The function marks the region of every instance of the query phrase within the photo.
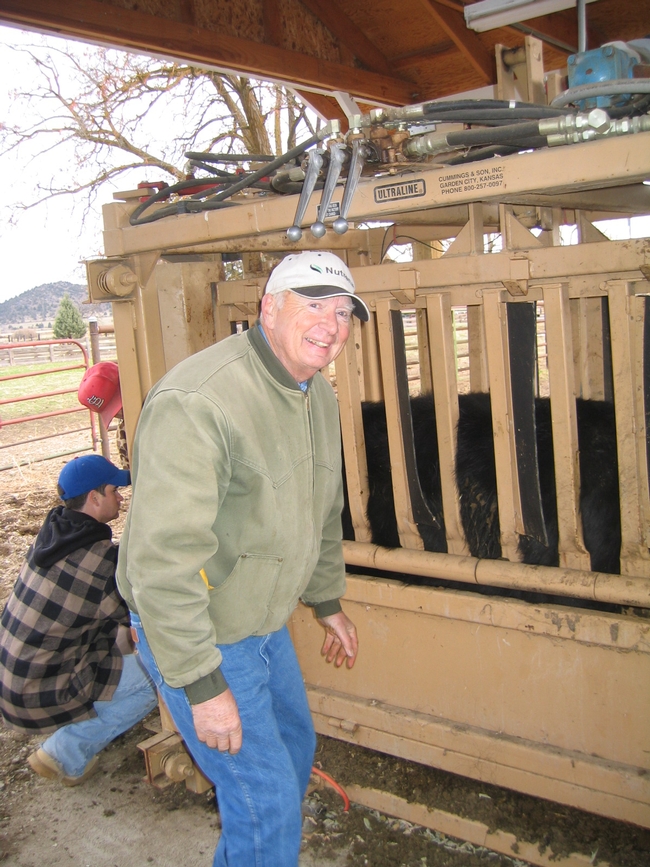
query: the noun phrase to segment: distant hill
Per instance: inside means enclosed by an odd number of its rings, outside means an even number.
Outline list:
[[[15,297],[0,303],[0,331],[8,331],[12,327],[27,325],[48,328],[52,326],[58,308],[63,296],[67,293],[72,301],[79,310],[83,319],[87,320],[91,317],[103,318],[112,316],[110,302],[98,304],[87,304],[88,291],[85,285],[61,281],[41,285],[26,291]]]

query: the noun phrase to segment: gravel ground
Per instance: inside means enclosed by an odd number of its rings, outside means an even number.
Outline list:
[[[197,796],[176,783],[161,791],[143,782],[144,762],[137,744],[151,735],[151,730],[141,725],[112,743],[101,756],[101,771],[82,787],[68,789],[34,776],[25,761],[39,740],[0,729],[0,863],[15,867],[141,867],[209,867],[219,830],[219,815],[211,793]],[[356,785],[384,790],[407,800],[484,822],[489,828],[507,831],[553,860],[578,852],[584,865],[606,863],[616,867],[648,867],[650,863],[650,831],[483,784],[321,736],[316,757],[317,765],[344,786]],[[479,865],[510,867],[522,862],[356,805],[344,813],[342,798],[331,787],[318,784],[306,799],[301,867],[342,867],[349,864],[376,867],[468,867]],[[49,508],[56,504],[55,481],[66,457],[19,466],[27,447],[5,450],[5,464],[13,461],[16,468],[0,472],[0,609],[9,593],[23,557]],[[70,436],[62,444],[53,439],[30,444],[31,460],[75,447]],[[115,538],[120,537],[123,515],[114,524]],[[146,723],[153,728],[158,717],[154,712]]]

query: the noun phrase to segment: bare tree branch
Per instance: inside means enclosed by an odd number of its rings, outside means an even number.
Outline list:
[[[87,212],[103,187],[121,178],[132,185],[135,172],[142,172],[140,180],[151,179],[151,170],[159,172],[171,183],[187,178],[186,151],[262,154],[276,154],[295,145],[298,128],[302,127],[308,136],[315,129],[302,104],[285,88],[185,65],[138,56],[112,50],[62,43],[63,47],[13,47],[32,70],[31,85],[12,94],[13,106],[9,118],[0,119],[0,156],[15,153],[27,154],[35,173],[42,175],[44,164],[50,176],[33,185],[34,199],[11,206],[26,212],[48,200],[70,195],[84,201]]]

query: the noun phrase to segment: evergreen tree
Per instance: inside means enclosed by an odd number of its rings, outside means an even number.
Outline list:
[[[54,337],[58,339],[71,338],[80,338],[84,336],[86,332],[86,326],[79,312],[66,293],[62,299],[55,318],[53,330]]]

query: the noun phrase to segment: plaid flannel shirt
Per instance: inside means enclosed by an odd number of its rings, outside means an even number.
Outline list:
[[[49,733],[68,723],[96,716],[92,702],[110,700],[119,682],[122,669],[122,656],[115,644],[119,623],[128,624],[128,609],[118,593],[115,583],[117,548],[110,540],[101,540],[72,552],[46,570],[35,565],[31,547],[0,621],[0,713],[7,727],[19,731]]]

